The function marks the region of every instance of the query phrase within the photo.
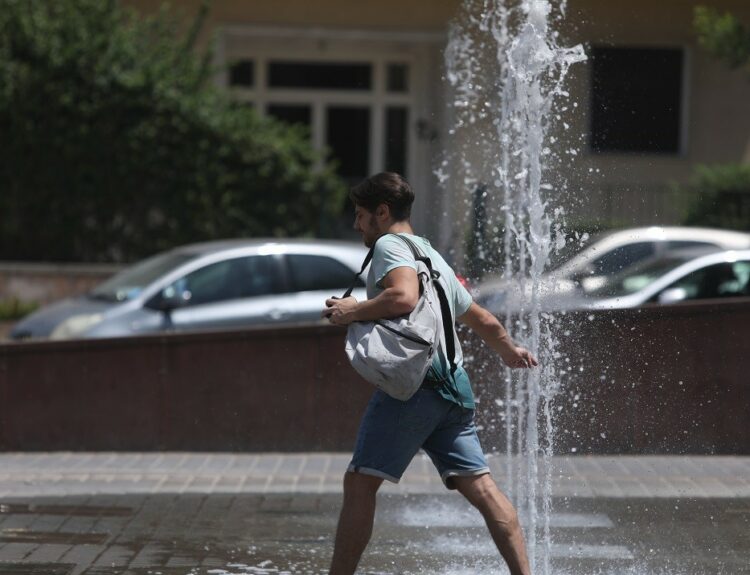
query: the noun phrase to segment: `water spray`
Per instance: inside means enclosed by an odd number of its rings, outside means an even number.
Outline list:
[[[565,1],[554,4],[549,0],[467,0],[462,16],[452,28],[446,53],[447,78],[454,90],[454,126],[450,133],[457,143],[442,168],[455,179],[453,185],[480,185],[491,200],[485,210],[485,229],[504,233],[482,238],[482,254],[502,253],[501,273],[506,282],[520,282],[520,293],[531,294],[518,312],[503,318],[516,339],[541,360],[540,368],[511,374],[507,369],[504,374],[505,387],[504,410],[506,456],[510,477],[508,488],[526,528],[530,559],[534,573],[550,574],[551,458],[554,446],[554,423],[551,403],[560,387],[555,364],[557,342],[553,317],[540,309],[540,279],[549,263],[551,251],[564,245],[562,210],[554,193],[562,186],[547,170],[556,155],[548,145],[550,127],[558,118],[551,112],[555,103],[569,95],[563,88],[570,66],[586,59],[582,46],[567,48],[558,46],[558,35],[550,25],[565,16]]]

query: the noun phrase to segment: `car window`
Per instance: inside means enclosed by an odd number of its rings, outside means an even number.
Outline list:
[[[674,240],[676,241],[671,241],[665,242],[665,248],[668,250],[675,250],[695,248],[719,248],[716,244],[710,242],[700,241]]]
[[[739,262],[715,264],[691,273],[671,285],[668,289],[677,288],[684,289],[689,300],[698,299],[706,299],[750,296],[750,262],[743,261]]]
[[[95,288],[89,293],[89,297],[109,301],[121,301],[133,299],[139,295],[149,284],[195,257],[194,254],[179,252],[167,252],[148,258],[125,269]]]
[[[550,262],[548,267],[549,271],[557,269],[588,247],[592,246],[609,236],[613,232],[597,232],[593,234],[574,232],[567,232],[565,235],[565,243],[561,248],[552,250],[550,254]]]
[[[355,272],[340,262],[327,256],[296,254],[290,254],[286,256],[293,290],[298,291],[332,290],[345,289],[351,285]],[[364,286],[362,279],[358,277],[356,287]]]
[[[671,256],[655,259],[645,260],[607,278],[604,284],[589,293],[594,297],[619,297],[629,295],[647,287],[667,273],[685,263],[685,257]]]
[[[655,250],[653,242],[640,242],[618,247],[592,260],[591,264],[593,267],[594,275],[610,275],[618,272],[626,268],[635,263],[645,259],[654,254]]]
[[[192,306],[228,300],[274,294],[280,292],[280,280],[276,263],[272,255],[266,256],[251,256],[227,260],[208,265],[192,272],[174,283],[173,287],[179,292],[189,292],[188,305]]]

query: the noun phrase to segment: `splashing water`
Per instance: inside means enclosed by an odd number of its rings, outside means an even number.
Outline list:
[[[509,489],[527,530],[528,547],[533,572],[549,574],[552,543],[550,533],[551,499],[551,467],[548,461],[553,452],[554,428],[550,404],[560,386],[555,367],[556,345],[553,316],[541,313],[539,302],[541,276],[549,262],[551,251],[564,245],[562,207],[553,205],[552,192],[562,193],[565,185],[550,174],[557,157],[551,148],[550,128],[560,117],[552,113],[553,104],[569,96],[563,87],[570,65],[586,59],[582,46],[563,48],[558,45],[558,35],[550,25],[565,16],[566,1],[554,4],[549,0],[466,0],[461,18],[452,28],[446,53],[446,77],[454,91],[452,138],[455,146],[441,168],[441,174],[450,173],[455,185],[477,190],[477,198],[482,202],[483,220],[474,256],[492,266],[492,254],[502,253],[502,276],[508,281],[521,282],[520,293],[531,293],[530,300],[517,316],[505,319],[515,338],[543,360],[539,368],[516,374],[505,373],[504,421],[508,469],[513,469]],[[512,452],[526,454],[523,465],[513,465]],[[536,542],[540,532],[543,544]]]

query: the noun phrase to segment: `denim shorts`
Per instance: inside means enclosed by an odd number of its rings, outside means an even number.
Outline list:
[[[448,489],[455,489],[449,478],[459,476],[475,476],[490,473],[480,444],[474,421],[474,410],[464,408],[440,396],[434,389],[419,389],[414,396],[405,402],[392,398],[380,390],[376,391],[369,403],[360,426],[354,454],[348,471],[376,476],[397,483],[415,455],[421,447],[431,459]]]

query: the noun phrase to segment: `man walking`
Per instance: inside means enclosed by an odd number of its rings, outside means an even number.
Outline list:
[[[429,455],[447,488],[458,490],[483,516],[493,539],[513,575],[530,575],[522,532],[515,509],[493,481],[478,439],[474,422],[474,400],[468,376],[462,366],[460,346],[454,359],[458,369],[451,370],[443,353],[437,354],[422,386],[407,402],[399,401],[379,390],[374,393],[362,420],[352,460],[344,479],[344,499],[336,535],[330,575],[350,575],[354,573],[372,533],[377,491],[384,479],[397,483],[420,447]],[[452,270],[426,239],[414,235],[409,221],[414,195],[405,179],[394,173],[380,173],[364,180],[350,191],[355,207],[354,229],[360,232],[367,247],[375,246],[367,281],[368,300],[358,303],[354,297],[327,300],[322,315],[337,325],[401,316],[412,312],[419,299],[419,286],[414,257],[405,242],[389,234],[405,234],[432,262],[433,268],[440,272],[453,316],[476,332],[510,367],[527,368],[537,365],[537,361],[529,351],[514,344],[498,320],[473,301]]]

